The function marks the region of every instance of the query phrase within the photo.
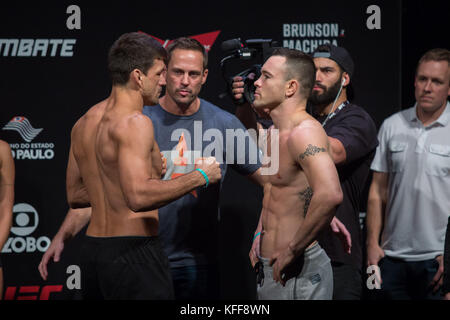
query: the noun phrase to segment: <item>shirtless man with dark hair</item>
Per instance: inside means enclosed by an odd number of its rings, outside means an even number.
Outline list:
[[[67,173],[67,196],[71,208],[93,207],[81,258],[83,295],[85,299],[173,299],[173,290],[167,260],[156,237],[158,232],[158,208],[205,184],[218,182],[221,177],[220,167],[213,157],[204,159],[193,172],[169,181],[160,181],[162,166],[161,154],[154,138],[152,121],[142,113],[143,105],[156,105],[164,83],[166,52],[156,41],[141,33],[129,33],[121,36],[111,47],[108,58],[108,66],[112,81],[112,92],[108,98],[93,107],[74,125],[71,135],[71,145]]]
[[[282,48],[276,50],[262,67],[262,75],[255,83],[256,90],[253,105],[259,114],[269,114],[274,124],[269,130],[267,145],[272,146],[271,139],[279,139],[279,169],[277,174],[265,177],[263,205],[259,229],[263,231],[254,238],[260,242],[260,263],[258,263],[258,285],[257,290],[259,299],[331,299],[333,291],[332,271],[329,258],[316,241],[318,234],[333,218],[336,206],[342,201],[342,193],[336,168],[330,155],[328,139],[321,125],[306,112],[306,103],[315,82],[315,68],[313,60],[307,55],[297,50]],[[235,82],[234,89],[235,99],[242,93],[241,84]],[[266,150],[270,158],[270,146]]]

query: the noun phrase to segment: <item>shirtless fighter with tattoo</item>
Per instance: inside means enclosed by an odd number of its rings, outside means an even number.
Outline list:
[[[263,205],[260,222],[263,231],[256,241],[260,240],[260,257],[257,292],[259,299],[331,299],[333,291],[332,271],[329,258],[316,240],[319,233],[333,218],[336,206],[342,201],[342,193],[336,168],[330,156],[327,136],[320,124],[306,112],[306,103],[315,82],[315,68],[313,60],[307,55],[299,51],[285,48],[275,49],[273,54],[262,67],[262,75],[255,83],[256,91],[253,105],[258,114],[269,114],[274,124],[269,130],[267,154],[270,159],[271,136],[275,136],[273,131],[278,129],[279,145],[279,169],[276,175],[265,176]],[[236,94],[243,91],[234,90],[235,98],[240,98]]]

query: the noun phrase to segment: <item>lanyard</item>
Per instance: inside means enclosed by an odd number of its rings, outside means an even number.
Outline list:
[[[322,124],[322,126],[323,128],[328,121],[328,120],[332,118],[348,104],[350,103],[348,102],[350,101],[346,100],[337,107],[336,110],[329,114]]]

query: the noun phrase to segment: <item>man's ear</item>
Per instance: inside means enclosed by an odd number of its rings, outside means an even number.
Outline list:
[[[347,72],[343,72],[342,77],[342,86],[345,87],[349,85],[350,83],[350,78]]]
[[[300,86],[299,82],[296,80],[291,79],[286,83],[286,87],[285,92],[286,97],[291,97],[299,90],[299,86]]]
[[[131,71],[129,79],[134,83],[139,84],[137,85],[142,86],[142,76],[143,76],[142,72],[138,69],[135,69]]]
[[[208,74],[208,69],[206,69],[203,71],[202,80],[202,85],[206,82]]]

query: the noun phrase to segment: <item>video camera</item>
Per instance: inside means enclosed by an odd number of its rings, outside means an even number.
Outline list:
[[[223,77],[227,84],[227,93],[220,96],[222,97],[227,94],[231,95],[234,102],[238,105],[245,103],[245,102],[252,103],[254,99],[255,88],[254,83],[261,75],[261,68],[264,62],[269,58],[273,51],[277,46],[277,42],[270,39],[250,39],[243,41],[239,38],[224,41],[221,45],[221,49],[226,52],[227,55],[221,60],[220,65]],[[249,68],[233,76],[229,77],[227,75],[226,66],[230,61],[235,59],[246,60],[257,62]],[[233,98],[232,89],[233,78],[237,76],[242,77],[244,82],[244,93],[242,98],[238,100]],[[250,74],[254,74],[254,76],[250,76]]]

